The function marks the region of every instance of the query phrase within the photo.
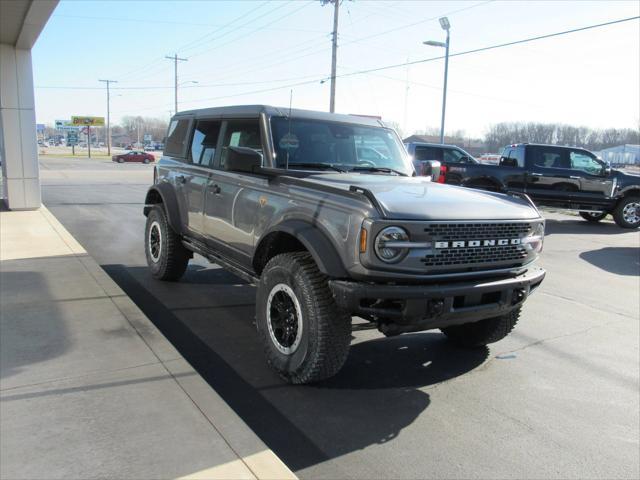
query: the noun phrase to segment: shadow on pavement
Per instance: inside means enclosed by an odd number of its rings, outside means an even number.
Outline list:
[[[574,219],[559,220],[546,218],[545,233],[546,237],[553,234],[579,234],[588,235],[592,234],[609,235],[630,233],[637,230],[625,229],[620,227],[614,223],[605,221],[596,223],[590,223],[578,217]]]
[[[345,366],[336,377],[313,386],[290,386],[273,373],[266,364],[255,330],[254,317],[255,289],[223,270],[191,266],[183,282],[169,283],[153,280],[145,267],[128,267],[121,265],[102,265],[109,274],[199,373],[270,448],[293,470],[299,470],[360,449],[392,440],[430,405],[430,397],[421,388],[464,374],[482,364],[488,355],[488,349],[462,350],[450,345],[437,333],[413,334],[388,339],[376,338],[370,340],[357,336]]]
[[[46,362],[63,355],[71,346],[71,336],[64,322],[64,316],[60,311],[57,301],[50,295],[48,279],[37,270],[47,263],[57,261],[55,257],[41,259],[3,260],[0,275],[0,282],[2,286],[0,316],[0,376],[3,380],[20,373],[34,364]],[[16,302],[19,292],[31,292],[38,292],[40,302],[26,295]],[[11,271],[21,269],[25,263],[35,271]]]
[[[592,250],[580,253],[579,257],[597,267],[608,272],[620,275],[633,276],[640,276],[640,249],[632,247],[606,247],[596,250]]]

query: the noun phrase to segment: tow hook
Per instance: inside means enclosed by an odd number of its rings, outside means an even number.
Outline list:
[[[523,289],[516,289],[513,291],[511,305],[515,305],[521,302],[525,299],[526,295],[525,290]]]
[[[427,307],[427,313],[429,317],[434,317],[442,314],[444,310],[444,300],[440,299],[435,300],[429,300]]]

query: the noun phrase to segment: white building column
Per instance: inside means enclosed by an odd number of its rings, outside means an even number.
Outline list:
[[[36,126],[31,51],[17,48],[8,44],[0,44],[0,157],[2,161],[2,180],[3,196],[8,209],[15,210],[36,209],[40,207],[41,202],[36,134]]]

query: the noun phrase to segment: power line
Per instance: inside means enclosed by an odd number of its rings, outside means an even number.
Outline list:
[[[639,19],[640,15],[616,20],[563,31],[514,41],[495,45],[449,54],[450,57],[457,56],[461,56],[495,49],[554,37],[612,25],[634,20]],[[444,58],[444,55],[427,59],[419,60],[384,66],[335,75],[340,78],[371,73],[405,66],[430,62]],[[323,82],[329,79],[329,77],[326,77],[304,82],[261,90],[198,100],[199,101],[215,100],[225,98],[230,98],[236,96],[241,96],[254,93],[260,93],[282,89],[319,82]],[[185,103],[195,103],[193,101]]]
[[[630,21],[640,19],[640,16],[630,17],[553,33],[508,42],[450,54],[450,57],[466,55],[535,41],[603,27]],[[253,94],[262,93],[284,89],[288,89],[293,87],[319,83],[330,79],[326,77],[318,77],[314,79],[280,86],[221,96],[206,98],[183,102],[188,104],[192,103],[223,99]],[[430,62],[444,58],[444,56],[439,56],[426,59],[411,61],[350,72],[336,75],[336,77],[341,78],[358,75],[368,74],[380,71],[412,65]],[[39,86],[35,88],[76,88],[74,87],[67,87]],[[77,87],[80,89],[94,89],[97,87]],[[138,110],[150,110],[156,108],[156,106]]]
[[[189,58],[195,57],[211,51],[217,50],[229,44],[247,37],[251,34],[255,33],[296,13],[312,4],[315,0],[311,0],[300,7],[281,16],[246,33],[244,33],[237,37],[225,42],[221,44],[216,45],[215,47],[191,54]],[[269,14],[273,13],[277,9],[273,9]],[[257,18],[261,18],[266,15],[261,16]],[[250,21],[254,21],[258,19],[253,19]]]
[[[538,40],[545,39],[568,34],[602,27],[625,22],[633,20],[640,19],[640,16],[635,16],[598,24],[591,25],[574,29],[533,37],[500,44],[449,54],[449,57],[460,56],[476,53],[519,44],[527,43]],[[363,74],[411,65],[425,63],[445,58],[445,55],[425,59],[407,62],[357,71],[350,73],[339,75],[339,77],[349,76]]]

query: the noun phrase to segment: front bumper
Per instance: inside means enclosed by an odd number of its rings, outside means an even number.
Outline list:
[[[530,294],[541,284],[545,276],[545,271],[538,267],[532,267],[520,275],[496,280],[478,279],[471,281],[415,285],[379,284],[340,280],[330,280],[329,284],[338,306],[349,313],[378,322],[399,333],[439,328],[473,322],[505,314],[521,306]]]

